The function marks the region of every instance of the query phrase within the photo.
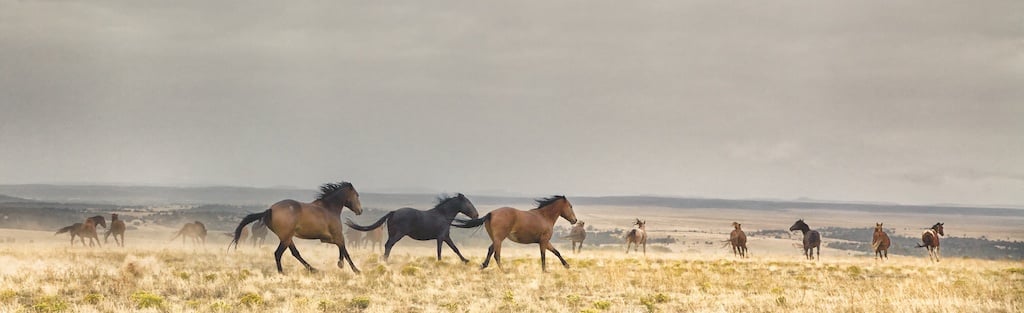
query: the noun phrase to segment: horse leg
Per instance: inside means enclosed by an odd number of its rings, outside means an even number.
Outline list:
[[[541,262],[542,272],[547,272],[546,267],[546,249],[545,249],[543,244],[539,244],[540,252],[540,260]]]
[[[464,257],[460,252],[458,248],[456,247],[451,239],[452,238],[445,238],[444,242],[457,254],[464,264],[469,262],[469,260]]]
[[[291,253],[308,271],[316,273],[318,271],[310,265],[302,258],[294,243],[291,243],[288,247]]]
[[[385,244],[384,247],[384,253],[383,257],[385,262],[387,262],[389,258],[390,253],[394,245],[403,237],[404,237],[404,233],[400,236],[396,235],[397,236],[389,236],[388,240]]]
[[[494,250],[494,256],[495,264],[499,267],[497,268],[502,269],[501,261],[500,260],[501,246],[501,242],[499,241],[493,244]]]
[[[939,252],[941,251],[939,246],[936,246],[935,249],[936,258],[936,262],[940,262],[941,253]]]
[[[357,274],[361,272],[355,267],[351,257],[348,252],[342,240],[342,243],[338,244],[339,250],[339,255],[340,253],[338,264],[339,268],[343,268],[342,260],[347,260],[347,262],[353,271],[353,272]]]
[[[643,254],[646,255],[646,241],[644,241],[643,244]]]
[[[565,268],[569,268],[568,264],[561,255],[559,251],[552,245],[548,241],[547,243],[543,245],[548,250],[552,252],[560,261]]]
[[[441,253],[443,240],[439,238],[439,239],[436,240],[436,249],[437,261],[441,261]]]
[[[279,273],[283,273],[283,269],[281,263],[281,258],[283,254],[285,249],[287,249],[287,245],[286,245],[285,241],[281,241],[279,244],[278,248],[276,249],[274,253],[277,269]]]
[[[494,246],[493,244],[488,247],[488,251],[484,261],[482,264],[481,269],[488,267],[491,258],[494,252]]]

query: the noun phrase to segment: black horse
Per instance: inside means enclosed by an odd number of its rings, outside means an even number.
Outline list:
[[[817,249],[817,256],[820,260],[820,253],[821,237],[818,231],[814,230],[810,230],[809,226],[801,219],[793,224],[789,230],[791,231],[800,230],[803,234],[803,247],[804,253],[808,259],[813,260],[814,258],[813,252],[816,247]]]
[[[357,225],[350,219],[346,219],[346,224],[353,229],[361,231],[369,231],[380,227],[385,221],[387,222],[388,238],[385,244],[384,260],[387,260],[394,245],[403,237],[408,236],[416,240],[437,240],[437,260],[441,259],[442,242],[447,244],[460,258],[465,263],[470,261],[463,256],[450,238],[449,233],[452,221],[457,214],[461,213],[475,220],[479,215],[474,205],[462,193],[455,195],[450,197],[443,195],[438,197],[438,201],[433,209],[423,211],[412,208],[402,208],[389,212],[373,224],[366,226]]]

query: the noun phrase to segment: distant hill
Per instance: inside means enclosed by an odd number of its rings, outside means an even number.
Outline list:
[[[32,202],[32,200],[9,196],[1,194],[0,195],[0,203],[19,203]]]
[[[0,204],[6,199],[17,199],[13,202],[35,201],[66,203],[90,203],[111,205],[218,204],[242,206],[266,206],[283,199],[293,199],[307,201],[316,195],[316,189],[307,189],[232,187],[223,186],[207,187],[182,187],[75,185],[0,185],[0,194],[12,196],[0,196]],[[631,207],[641,206],[664,207],[682,209],[704,209],[709,208],[767,210],[812,209],[878,212],[897,212],[999,216],[1024,216],[1024,209],[1012,208],[929,205],[909,205],[878,203],[836,202],[817,200],[768,200],[696,198],[684,198],[643,196],[577,197],[568,195],[574,205],[601,205]],[[360,195],[364,206],[390,210],[405,206],[424,208],[433,202],[437,194],[374,193],[363,190]],[[534,199],[527,197],[492,196],[467,194],[477,206],[505,205],[526,208],[532,205]]]

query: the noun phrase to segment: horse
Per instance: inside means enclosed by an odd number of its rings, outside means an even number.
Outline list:
[[[872,244],[872,251],[876,254],[876,259],[880,260],[884,257],[887,261],[887,251],[891,243],[890,239],[883,229],[883,223],[876,223],[873,235]]]
[[[646,247],[647,235],[645,227],[645,221],[641,221],[640,219],[636,219],[634,223],[636,227],[628,232],[625,236],[625,240],[627,244],[626,251],[627,255],[631,244],[633,247],[635,252],[639,249],[642,244],[643,248],[643,253],[646,254]]]
[[[537,208],[527,211],[506,207],[499,208],[482,217],[469,220],[456,220],[452,225],[461,228],[473,228],[484,224],[492,243],[489,248],[481,269],[488,267],[492,254],[496,263],[500,269],[501,244],[506,238],[521,244],[538,244],[540,248],[542,272],[546,272],[546,251],[551,251],[561,262],[566,269],[570,266],[550,242],[553,232],[554,225],[560,217],[575,225],[577,220],[571,204],[564,194],[536,200]]]
[[[266,237],[269,232],[268,227],[260,221],[256,221],[258,222],[253,223],[251,227],[252,241],[253,247],[260,247],[265,243]]]
[[[586,224],[582,221],[578,221],[570,231],[569,235],[562,238],[571,240],[572,248],[574,253],[578,253],[582,251],[583,242],[586,238],[587,234],[584,225]],[[577,242],[578,246],[579,251],[577,251]]]
[[[915,246],[918,248],[925,247],[928,251],[930,259],[936,262],[940,262],[940,242],[939,237],[944,235],[944,223],[937,223],[922,234],[922,243]]]
[[[350,227],[346,227],[344,233],[346,244],[350,245],[353,248],[359,248],[361,241],[362,243],[363,232]]]
[[[817,247],[817,257],[820,261],[820,253],[821,237],[818,231],[809,229],[809,227],[801,218],[790,227],[790,231],[800,230],[803,234],[803,247],[804,253],[809,260],[815,259],[813,253]]]
[[[244,242],[247,240],[250,235],[250,227],[245,227],[247,228],[243,228],[242,235],[241,233],[239,241]],[[224,235],[233,238],[235,233],[231,232],[223,232]]]
[[[204,224],[198,221],[194,221],[193,223],[187,223],[183,225],[181,229],[177,231],[175,235],[170,241],[172,241],[181,236],[184,244],[187,237],[191,237],[194,244],[201,244],[205,245],[205,241],[207,234],[207,230]]]
[[[123,247],[124,245],[124,235],[126,228],[126,226],[123,220],[120,220],[118,214],[114,213],[110,216],[112,216],[110,226],[105,233],[104,242],[108,242],[109,237],[112,235],[114,236],[115,242],[118,246]],[[118,236],[120,236],[120,240],[118,240]]]
[[[469,262],[454,244],[450,236],[450,230],[451,224],[457,214],[461,213],[473,219],[480,217],[477,210],[470,200],[460,193],[454,196],[448,196],[442,195],[437,198],[437,203],[432,209],[424,211],[406,207],[389,212],[372,224],[367,226],[355,224],[351,219],[346,219],[346,225],[353,229],[365,232],[376,229],[387,223],[388,238],[384,245],[384,253],[383,258],[386,262],[394,245],[400,240],[406,236],[416,240],[436,240],[437,261],[441,260],[442,243],[446,244],[465,263]]]
[[[731,244],[734,254],[739,256],[741,258],[747,258],[747,238],[744,232],[741,228],[741,224],[733,221],[732,225],[734,229],[730,234],[730,238],[728,242]]]
[[[361,246],[365,248],[367,244],[371,246],[371,251],[376,251],[378,245],[382,245],[384,242],[384,237],[385,227],[382,226],[367,232],[363,235],[360,241]]]
[[[76,223],[58,230],[55,235],[67,232],[70,234],[71,238],[70,242],[73,247],[74,243],[74,238],[78,236],[84,247],[85,245],[85,238],[90,238],[89,246],[93,246],[94,239],[96,245],[100,245],[96,228],[97,225],[101,226],[105,228],[107,227],[104,216],[97,215],[92,217],[86,218],[83,223]]]
[[[247,215],[235,229],[235,235],[229,246],[233,244],[236,248],[241,234],[245,226],[256,221],[260,221],[279,237],[280,242],[274,253],[278,273],[283,273],[281,258],[285,249],[290,250],[292,255],[310,272],[318,271],[302,258],[293,241],[295,237],[302,239],[317,239],[324,243],[334,244],[338,247],[339,253],[338,267],[343,269],[345,260],[355,273],[359,273],[352,260],[345,246],[342,224],[340,219],[343,208],[347,207],[357,215],[363,214],[358,192],[351,183],[342,181],[338,183],[327,183],[320,186],[320,192],[311,204],[290,199],[279,201],[263,212]]]

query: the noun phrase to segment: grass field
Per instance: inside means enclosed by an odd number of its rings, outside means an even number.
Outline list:
[[[834,256],[818,262],[800,260],[799,255],[766,255],[740,260],[718,254],[650,253],[646,256],[602,250],[575,255],[562,249],[572,268],[557,267],[557,259],[548,254],[549,273],[541,273],[536,246],[506,245],[504,269],[478,270],[485,247],[460,247],[473,262],[465,266],[445,247],[444,260],[435,262],[432,250],[424,245],[399,245],[388,264],[381,264],[378,253],[358,249],[352,253],[362,274],[335,267],[336,248],[307,241],[298,246],[304,257],[321,272],[307,273],[287,252],[283,259],[286,275],[276,274],[271,245],[261,248],[243,247],[228,254],[221,241],[200,248],[159,241],[129,241],[128,248],[91,249],[50,240],[36,243],[0,244],[0,312],[118,312],[131,311],[172,312],[211,311],[338,312],[704,312],[1024,312],[1024,267],[1022,263],[949,258],[936,265],[921,257],[895,257],[884,263],[861,257]]]

